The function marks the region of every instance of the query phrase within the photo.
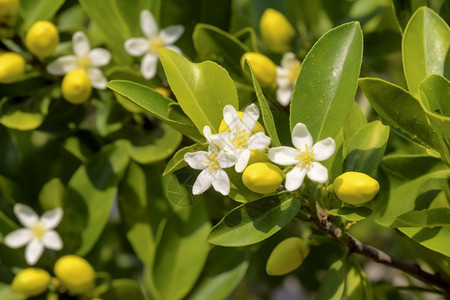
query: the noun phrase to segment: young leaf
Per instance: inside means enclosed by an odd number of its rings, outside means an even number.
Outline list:
[[[161,49],[159,53],[169,83],[181,107],[186,114],[193,122],[201,133],[205,125],[209,125],[213,133],[217,132],[220,123],[223,118],[222,114],[224,105],[230,104],[238,109],[239,105],[238,101],[236,88],[227,71],[215,63],[208,61],[198,64],[192,63],[187,59],[181,55],[169,49]]]
[[[308,54],[303,62],[301,70],[294,89],[291,105],[290,125],[291,131],[298,121],[306,124],[314,140],[318,141],[330,137],[334,138],[343,123],[354,100],[362,58],[362,32],[358,23],[352,22],[340,26],[331,30],[321,37]]]
[[[450,28],[442,18],[431,9],[423,6],[414,13],[405,29],[402,44],[402,54],[404,70],[405,75],[409,91],[415,96],[417,96],[419,83],[429,75],[434,74],[444,75],[444,67],[446,58],[450,45]]]
[[[30,97],[20,102],[16,102],[5,98],[0,102],[0,123],[9,128],[20,130],[30,130],[38,128],[43,123],[48,111],[50,103],[50,98],[47,96],[38,96]]]
[[[269,237],[278,231],[290,221],[297,213],[300,207],[300,202],[297,198],[292,198],[289,193],[282,193],[282,194],[266,197],[250,202],[241,205],[229,212],[212,230],[208,236],[207,240],[212,244],[229,247],[238,247],[253,244],[261,241]]]
[[[189,152],[194,152],[206,149],[206,145],[197,143],[189,146],[187,146],[177,151],[170,160],[167,164],[165,169],[163,175],[164,176],[171,173],[176,171],[188,165],[186,161],[184,159],[184,155]]]
[[[331,215],[340,217],[350,222],[363,220],[370,216],[372,214],[372,210],[370,208],[363,206],[344,206],[338,209],[332,209],[327,211],[327,215]]]

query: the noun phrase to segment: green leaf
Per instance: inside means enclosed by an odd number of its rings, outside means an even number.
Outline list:
[[[169,114],[172,106],[178,104],[169,98],[165,97],[159,93],[147,86],[128,81],[118,80],[114,80],[106,84],[108,87],[115,92],[125,97],[140,107],[151,113],[155,117],[166,123],[175,129],[196,141],[205,139],[203,137],[195,127],[193,123],[187,124],[171,119]]]
[[[294,89],[291,105],[290,124],[291,131],[298,122],[305,123],[315,142],[330,137],[334,138],[347,116],[355,96],[362,58],[362,32],[358,23],[352,22],[340,26],[327,32],[319,39],[303,61],[302,67]]]
[[[316,295],[315,300],[338,300],[342,299],[345,287],[346,272],[345,263],[341,260],[337,260],[330,268],[327,272],[325,276],[322,280],[322,283]]]
[[[0,299],[17,300],[25,300],[29,298],[27,297],[17,293],[13,292],[9,284],[6,284],[2,282],[0,282]]]
[[[144,295],[138,282],[130,279],[116,279],[112,281],[112,282],[110,287],[106,293],[102,294],[102,299],[107,300],[120,300],[125,299],[142,300],[146,299]]]
[[[439,227],[427,228],[419,227],[397,228],[402,232],[415,241],[428,248],[435,251],[443,254],[450,258],[450,249],[448,246],[448,242],[450,239],[450,226],[443,227]]]
[[[184,208],[170,218],[161,236],[160,242],[156,251],[154,263],[152,271],[152,278],[156,299],[167,300],[171,300],[182,299],[191,290],[200,274],[206,261],[209,250],[209,246],[205,240],[207,234],[211,227],[203,201],[189,208]]]
[[[418,87],[421,81],[431,74],[435,74],[444,75],[444,67],[446,58],[450,45],[450,31],[449,27],[443,19],[431,9],[426,7],[421,7],[414,13],[405,29],[402,44],[402,54],[404,71],[409,91],[417,97],[418,91]]]
[[[296,215],[300,207],[300,201],[289,194],[291,193],[284,193],[277,195],[269,196],[250,202],[241,205],[229,212],[212,230],[208,236],[208,242],[217,245],[231,247],[239,247],[257,243],[269,237],[280,230],[284,226]]]
[[[180,207],[188,207],[193,205],[201,199],[206,198],[205,194],[195,195],[192,194],[191,190],[197,177],[197,173],[191,169],[181,170],[175,173],[169,173],[162,177],[163,187],[164,193],[167,199],[173,204]]]
[[[99,153],[86,163],[80,166],[69,181],[66,191],[66,197],[64,201],[64,216],[59,228],[64,241],[64,252],[69,253],[75,253],[82,256],[89,252],[96,242],[103,230],[108,220],[111,208],[117,193],[117,186],[129,162],[128,147],[129,144],[119,141],[106,146]]]
[[[332,209],[327,211],[327,215],[331,215],[340,217],[350,222],[355,222],[363,220],[370,216],[372,214],[372,210],[370,208],[362,206],[354,207],[356,206],[343,206],[343,207],[336,209]]]
[[[159,53],[169,84],[177,99],[181,107],[186,114],[194,123],[200,132],[203,132],[203,126],[209,125],[213,133],[217,132],[220,123],[223,118],[222,113],[224,106],[229,104],[238,109],[239,105],[237,95],[236,88],[227,71],[215,63],[208,61],[198,64],[192,63],[180,54],[168,49],[161,49]]]
[[[65,196],[65,187],[63,183],[60,178],[56,177],[51,179],[43,185],[38,197],[41,206],[44,211],[50,210],[58,207],[62,207],[63,203],[63,200]]]
[[[413,14],[416,10],[422,6],[426,6],[427,2],[426,0],[393,0],[392,3],[397,22],[402,32],[404,31],[407,24]]]
[[[371,283],[368,279],[366,274],[360,264],[353,259],[346,260],[346,268],[345,291],[345,299],[352,300],[358,300],[362,299],[367,300],[373,300],[373,291]]]
[[[246,61],[245,64],[246,69],[250,72],[257,97],[260,109],[261,109],[261,113],[265,128],[269,137],[271,138],[271,145],[275,147],[277,146],[281,146],[278,136],[273,116],[259,83],[248,61]]]
[[[176,171],[186,166],[188,166],[187,162],[184,159],[184,155],[189,152],[194,152],[206,149],[206,145],[197,143],[189,146],[187,146],[177,151],[170,160],[167,164],[165,169],[163,175],[164,176],[171,173]]]
[[[245,27],[240,30],[233,35],[246,46],[248,50],[246,51],[259,52],[258,48],[256,35],[255,30],[251,27]]]
[[[418,211],[414,211],[408,212],[396,217],[395,220],[391,225],[391,227],[429,227],[446,226],[450,226],[450,218],[449,220],[450,212],[450,208],[436,208],[432,209]]]
[[[379,121],[374,121],[364,126],[347,140],[347,154],[344,161],[344,172],[349,171],[353,171],[365,173],[373,177],[376,173],[378,166],[384,154],[389,136],[389,127],[384,125]]]
[[[42,124],[46,115],[47,115],[50,102],[50,98],[48,97],[36,96],[17,102],[13,99],[5,99],[0,102],[0,123],[9,128],[20,130],[30,130],[35,129]]]
[[[25,33],[35,22],[42,20],[50,20],[64,3],[64,0],[21,0],[20,3],[21,11],[24,18],[24,24],[22,25],[22,29]]]
[[[216,246],[211,250],[203,271],[195,287],[187,298],[189,300],[219,300],[226,299],[241,281],[243,278],[249,266],[249,253],[247,248],[230,248],[218,247]]]

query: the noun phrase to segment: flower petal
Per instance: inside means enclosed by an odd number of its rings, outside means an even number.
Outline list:
[[[223,109],[223,115],[225,123],[227,124],[231,131],[232,132],[233,132],[237,131],[238,127],[242,125],[242,122],[235,108],[231,105],[226,105]]]
[[[106,83],[107,81],[102,72],[100,69],[91,67],[92,68],[89,68],[87,72],[91,80],[92,86],[97,89],[106,89]]]
[[[30,229],[26,228],[22,228],[14,231],[8,234],[4,237],[4,242],[8,247],[13,248],[18,248],[23,246],[29,242],[32,238],[32,232]]]
[[[248,146],[247,148],[251,150],[263,150],[270,145],[271,141],[271,138],[266,135],[262,132],[256,132],[258,133],[254,134],[247,140]]]
[[[67,55],[58,58],[47,66],[47,72],[53,75],[59,75],[57,76],[63,75],[77,68],[76,57],[73,55]]]
[[[46,229],[52,229],[56,227],[57,227],[61,220],[63,215],[63,211],[62,208],[58,207],[49,211],[47,211],[41,216],[40,220]]]
[[[88,56],[93,65],[94,66],[99,67],[107,65],[110,62],[111,58],[111,54],[108,50],[101,48],[95,48],[90,51]]]
[[[312,162],[308,169],[307,174],[308,178],[316,182],[323,183],[327,181],[328,179],[328,171],[326,167],[325,167],[321,164],[317,162]]]
[[[146,37],[150,38],[156,35],[157,35],[159,28],[153,15],[149,10],[143,10],[140,15],[140,24],[142,31],[145,35]]]
[[[44,245],[37,239],[33,239],[27,246],[25,252],[25,256],[26,260],[29,265],[33,265],[38,261],[42,254],[44,249]]]
[[[238,159],[235,155],[231,155],[227,153],[224,151],[219,151],[218,156],[218,161],[221,168],[227,168],[231,167],[235,165]]]
[[[286,69],[288,69],[292,67],[294,65],[296,65],[298,60],[296,58],[295,54],[291,52],[288,52],[283,55],[281,62],[281,66]]]
[[[251,152],[247,149],[243,149],[239,154],[238,160],[235,166],[235,171],[238,173],[242,173],[245,169],[247,166],[250,156]]]
[[[313,144],[313,140],[305,124],[301,123],[297,123],[293,129],[292,134],[292,142],[294,146],[302,151],[306,151],[306,147],[311,151]]]
[[[278,88],[276,92],[278,102],[283,106],[287,106],[290,103],[292,95],[292,88]]]
[[[200,194],[206,191],[211,185],[214,178],[213,179],[213,175],[207,168],[200,173],[195,182],[192,191],[193,194],[196,195]]]
[[[293,165],[299,163],[299,160],[296,158],[299,156],[299,152],[294,148],[285,146],[279,146],[281,147],[276,147],[269,149],[269,159],[277,164],[286,166],[289,165]]]
[[[22,225],[26,227],[30,228],[34,226],[36,222],[38,222],[39,218],[38,216],[32,208],[24,204],[19,203],[14,205],[14,212],[17,217]]]
[[[42,242],[45,247],[52,250],[61,250],[63,246],[63,243],[59,235],[56,231],[52,230],[46,232],[42,239]]]
[[[78,57],[83,57],[88,55],[91,48],[90,49],[90,44],[88,39],[85,33],[81,31],[76,31],[72,38],[74,54]]]
[[[285,186],[288,191],[294,191],[298,189],[302,184],[307,171],[305,168],[299,167],[294,167],[293,169],[286,174],[286,179]]]
[[[168,45],[163,47],[171,50],[181,55],[183,54],[181,49],[179,47],[172,45]]]
[[[149,79],[151,79],[155,77],[157,70],[158,56],[150,53],[147,53],[144,57],[141,64],[141,74],[142,72],[144,78]]]
[[[331,138],[329,137],[314,144],[313,148],[314,160],[318,161],[322,161],[327,159],[331,157],[334,153],[336,148],[335,141]]]
[[[165,46],[166,45],[171,45],[175,42],[180,38],[184,31],[184,26],[180,25],[173,25],[163,29],[159,32],[159,36],[162,40]]]
[[[219,192],[223,195],[225,196],[229,194],[230,190],[230,182],[229,178],[227,174],[224,170],[220,169],[216,172],[216,173],[212,182],[212,184],[215,190]]]
[[[248,132],[252,132],[259,117],[259,111],[258,107],[254,104],[250,104],[252,105],[247,106],[243,113],[242,122],[243,126]]]
[[[204,151],[196,151],[198,152],[194,152],[186,153],[184,156],[184,160],[188,163],[191,168],[199,170],[203,170],[209,166],[203,161],[207,161],[207,157],[205,156],[206,152]]]
[[[148,40],[144,38],[131,38],[126,41],[124,45],[125,49],[130,55],[135,56],[141,56],[148,52],[149,50]]]

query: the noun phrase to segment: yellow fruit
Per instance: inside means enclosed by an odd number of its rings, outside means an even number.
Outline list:
[[[284,275],[294,270],[300,266],[309,253],[310,249],[306,242],[305,242],[300,238],[296,237],[292,237],[284,240],[277,245],[273,250],[270,255],[266,265],[266,270],[267,274],[274,276]]]
[[[263,14],[260,21],[260,32],[265,43],[270,50],[276,53],[283,53],[287,52],[291,50],[291,43],[295,35],[295,30],[289,22],[284,15],[274,9],[268,8]]]
[[[161,87],[158,87],[153,89],[162,95],[166,97],[170,97],[171,94],[169,90],[165,88]]]
[[[265,151],[257,150],[251,150],[251,152],[250,157],[248,162],[248,166],[255,163],[260,162],[268,162],[270,161],[268,155]]]
[[[95,272],[92,266],[84,259],[78,256],[72,255],[67,255],[62,257],[57,260],[54,266],[54,273],[61,283],[70,293],[75,295],[80,294],[85,294],[91,291],[94,287],[95,276]]]
[[[256,193],[263,194],[268,194],[273,192],[277,190],[283,180],[283,173],[279,167],[271,163],[267,162],[259,162],[249,165],[244,171],[242,177],[243,182],[246,187],[252,191]]]
[[[19,0],[0,0],[0,17],[4,17],[13,16],[17,14],[19,9]]]
[[[69,102],[73,104],[80,104],[86,101],[89,97],[92,91],[92,87],[90,79],[87,73],[84,70],[78,69],[70,72],[66,74],[62,82],[62,93],[64,98]]]
[[[379,190],[379,185],[378,181],[367,175],[363,173],[357,172],[347,172],[342,174],[334,180],[333,186],[335,193],[340,200],[347,203],[356,205],[365,203],[373,199]]]
[[[38,268],[26,268],[19,272],[15,277],[11,285],[11,289],[15,292],[19,293],[28,297],[38,296],[46,291],[50,282],[51,278],[50,274],[46,270]]]
[[[224,120],[222,120],[219,126],[219,133],[224,132],[230,132],[230,129]],[[255,126],[253,129],[251,133],[252,135],[258,132],[264,132],[264,128],[262,126],[259,122],[256,122]],[[244,113],[240,111],[237,112],[241,120],[242,120],[243,115]]]
[[[44,58],[50,56],[53,52],[59,43],[59,34],[57,29],[55,25],[50,22],[46,21],[38,21],[31,26],[26,35],[25,43],[29,51],[40,58]]]
[[[248,60],[258,81],[263,88],[268,88],[272,87],[275,83],[277,73],[275,64],[266,56],[262,54],[255,52],[247,52],[242,56],[240,61],[242,69],[249,77],[250,75],[245,70],[245,60]]]
[[[0,55],[0,83],[12,83],[18,80],[24,74],[25,70],[25,66],[26,64],[24,58],[18,54],[11,52],[7,52]]]

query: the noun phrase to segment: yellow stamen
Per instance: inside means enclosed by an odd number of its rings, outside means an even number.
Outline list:
[[[245,149],[248,147],[248,143],[249,133],[246,129],[242,129],[240,125],[238,128],[237,134],[236,132],[234,138],[229,141],[234,145],[234,147],[237,149],[242,150],[240,149]]]
[[[78,65],[80,69],[86,70],[93,65],[90,59],[86,56],[83,57],[77,58],[77,65]]]
[[[38,223],[32,228],[33,236],[39,239],[41,239],[45,234],[46,230],[44,226],[42,224]]]
[[[297,148],[298,152],[300,153],[298,157],[295,158],[300,161],[297,166],[308,167],[309,167],[314,160],[314,155],[312,149],[310,152],[307,145],[305,145],[305,149],[303,152],[301,149]]]
[[[159,48],[163,47],[164,46],[164,42],[158,37],[156,37],[151,39],[150,39],[148,43],[149,51],[153,53],[157,53]]]
[[[219,169],[220,167],[220,165],[218,161],[218,153],[214,153],[210,152],[212,153],[206,153],[205,155],[209,160],[202,161],[206,164],[209,165],[208,169],[209,171],[213,171]]]

